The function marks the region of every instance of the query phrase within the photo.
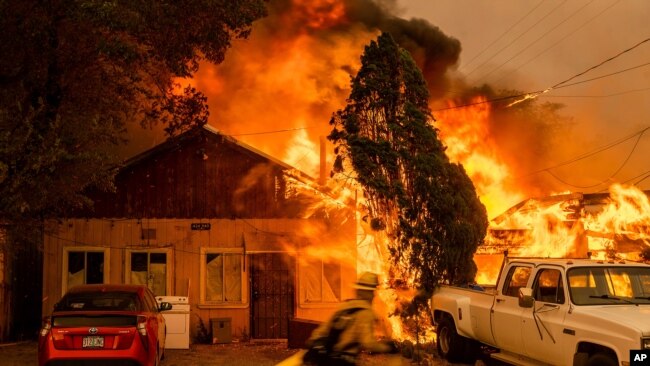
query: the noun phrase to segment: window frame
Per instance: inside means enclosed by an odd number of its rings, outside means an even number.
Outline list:
[[[248,275],[245,268],[246,262],[246,255],[243,250],[243,248],[228,248],[200,247],[200,257],[199,304],[201,308],[245,308],[249,306],[249,294]],[[208,254],[239,254],[241,257],[240,265],[241,283],[241,301],[237,302],[231,301],[218,301],[206,300],[207,285],[206,276],[206,262]]]
[[[501,293],[502,296],[515,297],[519,296],[518,292],[520,288],[525,288],[530,280],[533,271],[533,267],[531,265],[523,264],[513,264],[506,275],[506,277],[502,286]],[[510,294],[510,290],[512,286],[512,281],[516,271],[520,269],[524,269],[528,270],[528,274],[526,282],[523,286],[518,286],[515,294]]]
[[[165,283],[166,289],[164,297],[171,295],[172,291],[173,257],[172,256],[173,252],[171,248],[141,249],[134,248],[130,248],[125,250],[125,254],[126,256],[125,260],[124,275],[125,284],[131,284],[131,253],[148,253],[148,267],[150,264],[150,254],[155,253],[165,253],[167,262]],[[156,296],[162,296],[164,295],[157,295],[153,294]]]
[[[558,268],[544,267],[540,267],[537,271],[532,285],[533,295],[536,301],[558,305],[562,305],[566,303],[567,299],[567,293],[565,289],[564,278],[562,270]],[[538,299],[538,295],[540,279],[542,275],[550,271],[553,271],[557,273],[559,277],[558,278],[555,297],[557,301],[545,301],[541,298]],[[557,302],[558,296],[558,291],[562,291],[562,302]]]
[[[61,279],[62,283],[61,290],[61,294],[64,295],[68,290],[68,276],[69,254],[71,252],[82,252],[89,253],[87,252],[104,253],[103,284],[108,284],[110,279],[110,248],[106,247],[86,246],[68,246],[62,248],[62,268]]]
[[[339,263],[326,261],[320,258],[314,259],[305,259],[301,261],[297,261],[298,269],[298,303],[300,307],[307,308],[328,308],[342,302],[343,290],[343,266]],[[305,285],[306,279],[304,272],[308,266],[308,265],[316,261],[320,262],[321,270],[321,280],[320,285],[321,297],[321,301],[308,302],[306,298],[306,289]],[[322,301],[323,284],[326,280],[324,267],[327,264],[337,265],[339,274],[338,293],[338,301]]]

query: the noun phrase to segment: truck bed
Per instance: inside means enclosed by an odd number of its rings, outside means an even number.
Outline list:
[[[490,311],[494,302],[496,291],[495,287],[484,288],[483,290],[478,290],[470,288],[444,285],[435,290],[432,300],[432,307],[444,309],[454,308],[458,307],[458,311],[454,316],[458,333],[464,337],[476,339],[483,343],[490,345],[495,344],[492,334],[490,321],[491,321]],[[448,302],[447,306],[442,305],[443,302]],[[440,305],[435,303],[440,301]]]

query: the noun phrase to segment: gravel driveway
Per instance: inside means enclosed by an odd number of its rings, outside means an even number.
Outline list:
[[[165,358],[160,366],[206,366],[210,365],[245,366],[272,366],[299,351],[292,349],[288,349],[285,342],[271,343],[263,343],[247,342],[245,343],[238,343],[211,345],[194,344],[189,350],[165,350]],[[4,366],[37,365],[37,342],[23,342],[12,344],[0,344],[0,363]],[[419,363],[403,357],[392,355],[362,355],[360,366],[391,366],[412,365],[435,366],[445,366],[452,365],[438,358],[435,354],[426,354],[424,359]],[[484,365],[480,360],[476,365]]]

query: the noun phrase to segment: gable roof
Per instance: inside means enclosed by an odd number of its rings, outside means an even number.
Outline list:
[[[177,148],[183,145],[192,139],[203,133],[213,136],[221,138],[244,151],[261,157],[285,169],[297,172],[301,177],[313,181],[314,179],[305,173],[290,165],[266,153],[232,137],[224,134],[214,127],[207,124],[193,128],[178,135],[169,138],[164,142],[126,160],[122,169],[135,165],[157,154]]]

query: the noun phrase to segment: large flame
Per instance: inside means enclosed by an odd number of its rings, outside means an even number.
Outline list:
[[[503,250],[509,250],[513,255],[533,257],[586,257],[589,252],[594,258],[606,259],[613,256],[621,258],[639,259],[639,252],[645,248],[650,241],[650,206],[647,195],[636,188],[615,184],[610,187],[608,197],[597,204],[585,203],[582,193],[550,194],[540,199],[523,200],[531,194],[510,177],[511,171],[506,162],[500,158],[489,129],[490,107],[483,97],[478,97],[467,107],[446,109],[437,115],[441,138],[448,148],[447,153],[451,160],[463,164],[473,182],[491,220],[485,243],[475,258],[479,270],[476,281],[483,284],[494,284],[499,273]]]
[[[259,149],[287,162],[313,177],[319,175],[319,139],[330,132],[327,122],[333,112],[343,107],[350,92],[349,83],[360,63],[359,58],[369,41],[376,38],[379,31],[365,23],[351,21],[346,14],[346,2],[334,0],[293,0],[279,5],[287,4],[288,11],[273,15],[269,19],[256,24],[250,39],[235,43],[224,63],[218,66],[203,64],[191,83],[208,95],[211,113],[209,123]],[[603,258],[616,249],[622,234],[629,240],[645,242],[648,232],[649,205],[646,195],[631,187],[612,186],[612,200],[599,212],[581,211],[581,217],[572,217],[571,201],[529,200],[517,210],[507,210],[534,194],[513,178],[513,170],[503,157],[490,129],[491,109],[484,97],[478,97],[470,107],[448,109],[435,115],[441,138],[448,148],[447,153],[452,161],[463,164],[492,220],[486,245],[516,247],[519,254],[534,256],[569,256],[579,254],[586,249]],[[390,260],[388,254],[389,238],[368,228],[360,213],[356,212],[357,242],[356,264],[358,272],[371,271],[378,273],[384,281],[379,292],[380,308],[393,336],[398,339],[414,339],[414,335],[406,330],[398,317],[392,316],[400,301],[408,300],[415,295],[409,292],[397,292],[388,288]],[[350,206],[354,211],[364,204],[356,188],[329,181],[326,189],[294,177],[289,180],[298,189],[320,198],[304,215],[309,216]],[[502,256],[476,255],[479,272],[477,283],[495,282]],[[315,247],[308,250],[307,256],[343,260],[351,257],[343,250],[320,250]],[[428,62],[427,80],[442,80],[434,76],[444,75],[447,65],[435,60]],[[304,234],[317,237],[324,234],[320,227]],[[429,85],[439,91],[446,85]],[[452,51],[446,58],[454,62]],[[430,332],[424,336],[431,340]]]
[[[447,154],[452,161],[460,163],[464,166],[475,187],[482,202],[487,208],[489,218],[503,212],[517,202],[521,200],[526,196],[518,187],[506,184],[511,173],[508,167],[497,154],[499,150],[496,146],[489,129],[490,104],[485,102],[485,97],[476,97],[469,106],[461,108],[453,108],[457,105],[449,101],[449,109],[440,112],[436,117],[441,139],[447,147]]]

